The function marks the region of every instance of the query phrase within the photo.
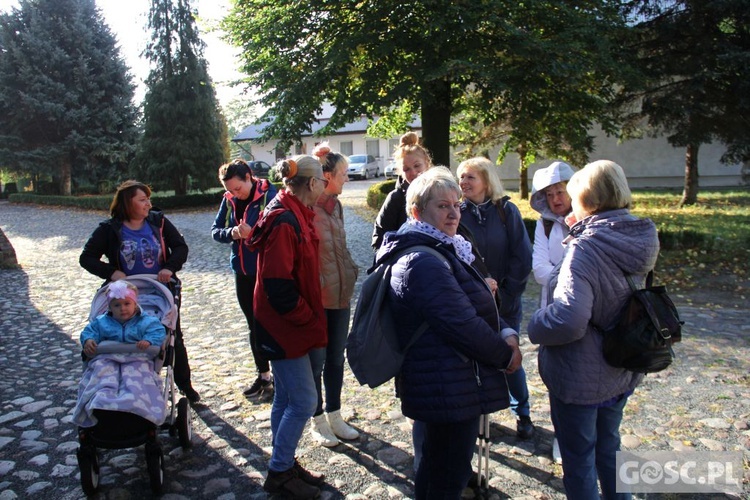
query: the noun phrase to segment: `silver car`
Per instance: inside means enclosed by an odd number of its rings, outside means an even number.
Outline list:
[[[351,155],[349,158],[349,168],[347,173],[350,178],[355,177],[362,179],[367,179],[370,177],[377,177],[380,175],[378,162],[373,155]]]
[[[384,172],[386,179],[394,179],[399,176],[396,166],[396,162],[394,161],[390,161],[386,166]]]

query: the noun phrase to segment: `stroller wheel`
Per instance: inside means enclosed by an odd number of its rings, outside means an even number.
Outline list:
[[[146,452],[146,456],[147,468],[150,481],[150,485],[153,493],[159,495],[162,489],[164,480],[164,469],[163,454],[161,448],[157,445],[149,446],[147,443]]]
[[[80,476],[82,491],[88,496],[96,494],[99,484],[99,463],[97,454],[95,448],[79,448],[77,452],[77,456],[81,477]]]
[[[191,415],[188,399],[184,397],[179,400],[177,407],[177,417],[175,423],[179,437],[180,445],[185,449],[190,448],[192,444],[191,436],[192,437]]]

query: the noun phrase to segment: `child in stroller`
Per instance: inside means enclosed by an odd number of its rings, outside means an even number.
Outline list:
[[[95,357],[99,343],[107,340],[135,344],[138,351],[145,351],[150,345],[161,346],[166,336],[166,331],[158,318],[141,312],[137,302],[138,288],[123,280],[110,283],[107,288],[108,312],[98,316],[83,329],[80,339],[85,355],[92,358],[85,370],[79,389],[79,397],[72,421],[81,427],[93,427],[98,421],[92,410],[98,409],[130,412],[139,415],[157,425],[161,425],[165,417],[166,407],[158,374],[154,369],[153,355],[143,355],[139,352],[103,354]]]
[[[165,422],[172,435],[179,433],[182,447],[190,446],[190,417],[187,399],[182,398],[177,405],[177,419],[174,410],[175,391],[170,362],[167,363],[167,376],[164,386],[158,375],[165,359],[171,361],[174,357],[169,355],[173,341],[177,310],[172,292],[150,276],[141,275],[113,282],[100,289],[94,300],[89,323],[81,333],[85,368],[79,387],[79,395],[72,421],[79,426],[80,447],[77,453],[83,490],[88,495],[95,493],[98,486],[99,465],[96,447],[115,449],[135,447],[145,443],[146,458],[152,489],[159,493],[163,484],[163,454],[157,439],[157,429]],[[172,402],[172,412],[168,415],[166,401]]]

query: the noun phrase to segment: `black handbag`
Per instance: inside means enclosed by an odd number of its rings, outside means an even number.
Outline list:
[[[661,371],[670,366],[675,356],[671,345],[681,340],[681,327],[684,322],[680,321],[678,312],[664,286],[653,286],[653,270],[647,275],[645,288],[638,289],[631,275],[625,275],[633,293],[627,301],[615,324],[603,332],[603,351],[605,359],[611,366],[623,368],[637,373],[652,373]]]

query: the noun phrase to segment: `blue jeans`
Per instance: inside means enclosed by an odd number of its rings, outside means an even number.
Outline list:
[[[271,361],[275,380],[275,391],[271,414],[272,445],[273,446],[269,469],[275,472],[282,472],[291,468],[294,464],[296,449],[306,424],[315,411],[316,402],[316,393],[309,355],[298,358]]]
[[[530,416],[529,391],[528,393],[527,378],[523,365],[518,370],[511,374],[506,374],[506,380],[510,397],[510,408],[512,412],[516,417],[525,416]],[[512,328],[519,333],[519,343],[520,341],[520,330],[521,308],[520,299],[517,308],[517,312],[512,318],[504,316],[502,317],[508,324]]]
[[[450,423],[438,423],[422,422],[424,429],[424,440],[422,450],[422,456],[416,476],[415,483],[415,500],[457,500],[461,498],[461,493],[468,483],[473,472],[471,463],[475,448],[479,426],[479,416],[465,421]]]
[[[506,374],[506,379],[509,391],[510,399],[510,409],[516,417],[525,416],[529,416],[530,412],[529,395],[525,370],[522,365],[518,370],[510,374]]]
[[[341,406],[341,394],[343,383],[346,341],[348,336],[349,326],[350,308],[344,309],[326,309],[328,342],[327,347],[312,350],[309,354],[317,392],[318,403],[314,416],[323,414],[323,406],[322,385],[325,385],[325,411],[330,413],[339,410]],[[321,373],[323,381],[321,385]]]
[[[601,485],[603,500],[624,500],[632,498],[629,493],[616,494],[616,453],[620,448],[619,428],[627,398],[623,397],[611,406],[597,407],[565,403],[549,394],[551,415],[563,462],[564,482],[567,498],[574,500],[600,500],[597,482],[597,476]]]

